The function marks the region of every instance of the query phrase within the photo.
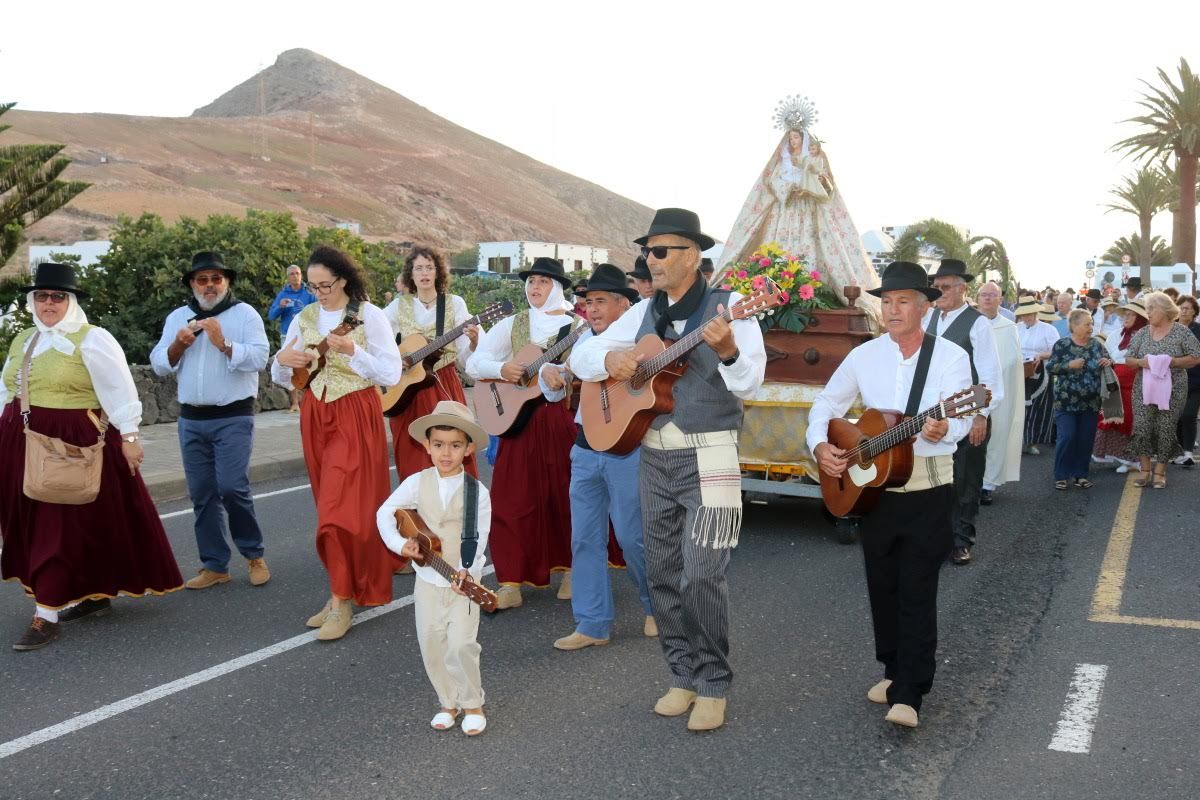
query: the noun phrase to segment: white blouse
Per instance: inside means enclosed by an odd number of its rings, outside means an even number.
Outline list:
[[[401,358],[389,322],[381,309],[369,303],[362,303],[359,310],[367,343],[366,349],[356,344],[354,353],[349,360],[350,369],[364,379],[383,386],[392,386],[398,383],[403,371]],[[329,311],[319,308],[318,331],[324,337],[340,324],[344,316],[344,309]],[[277,352],[271,363],[271,377],[274,382],[286,388],[292,389],[292,369],[279,364]],[[295,340],[295,349],[303,350],[298,314],[291,322],[283,341],[284,345]]]
[[[413,315],[416,325],[423,328],[434,328],[436,324],[436,302],[431,309],[414,296],[402,295],[396,298],[383,309],[393,333],[394,337],[400,335],[400,326],[398,304],[409,300],[413,306]],[[444,323],[444,329],[449,330],[472,317],[463,298],[457,295],[448,295],[449,305]],[[468,361],[472,355],[470,338],[464,333],[454,342],[458,366],[465,370]]]
[[[142,408],[125,355],[119,344],[109,332],[93,325],[81,342],[80,349],[83,362],[90,375],[95,392],[103,410],[121,434],[136,433],[141,422]],[[6,405],[14,398],[9,395],[5,384],[0,381],[0,406]]]
[[[1022,322],[1017,325],[1021,344],[1023,361],[1031,361],[1040,353],[1051,352],[1055,343],[1060,338],[1057,330],[1054,326],[1039,320],[1035,322],[1033,326],[1029,326]]]

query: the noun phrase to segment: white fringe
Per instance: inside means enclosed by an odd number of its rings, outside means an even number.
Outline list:
[[[739,536],[742,519],[742,507],[716,507],[700,506],[697,511],[691,536],[693,541],[701,547],[708,547],[711,539],[711,546],[713,550],[737,548],[739,541]]]

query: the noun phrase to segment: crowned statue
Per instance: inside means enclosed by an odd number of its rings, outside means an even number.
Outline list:
[[[807,97],[792,96],[780,103],[775,112],[776,127],[783,130],[781,141],[752,187],[743,207],[727,239],[721,259],[723,269],[745,262],[769,242],[785,252],[799,256],[842,303],[846,302],[843,287],[853,285],[862,289],[855,302],[875,319],[879,318],[879,300],[865,291],[879,286],[879,278],[866,253],[842,195],[833,177],[828,158],[820,141],[810,130],[817,119],[816,109]]]

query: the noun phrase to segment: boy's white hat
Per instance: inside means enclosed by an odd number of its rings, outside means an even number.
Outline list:
[[[434,426],[449,426],[463,431],[471,442],[476,444],[487,443],[488,435],[476,422],[470,410],[464,404],[454,401],[445,400],[439,402],[432,413],[421,417],[410,423],[408,430],[411,437],[419,442],[424,442],[427,437],[427,431]]]

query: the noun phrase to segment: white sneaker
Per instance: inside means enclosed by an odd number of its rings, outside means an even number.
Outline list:
[[[1125,474],[1129,472],[1131,468],[1128,464],[1120,464],[1115,471],[1118,474]]]

